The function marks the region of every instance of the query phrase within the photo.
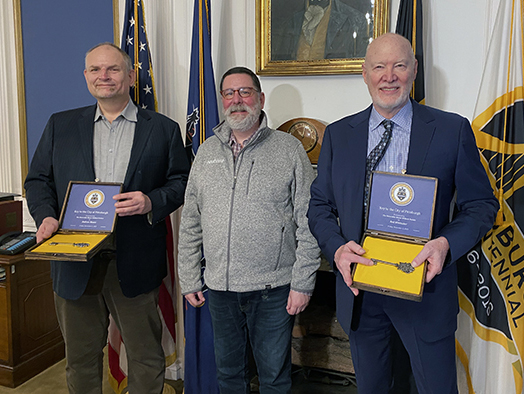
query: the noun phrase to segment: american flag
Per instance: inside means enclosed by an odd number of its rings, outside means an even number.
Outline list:
[[[147,38],[144,13],[143,4],[143,0],[126,0],[126,7],[121,47],[130,57],[134,65],[136,73],[136,79],[135,86],[131,88],[131,97],[135,104],[144,109],[157,110],[157,102],[155,93],[153,72],[149,47]]]
[[[137,78],[136,82],[130,93],[134,103],[144,109],[157,110],[157,103],[154,86],[153,72],[148,42],[146,33],[143,0],[126,0],[126,9],[121,48],[128,53],[135,67]],[[167,216],[166,223],[168,232],[167,237],[167,258],[168,274],[161,285],[159,293],[159,310],[163,325],[162,344],[166,359],[166,378],[172,380],[181,379],[181,367],[177,361],[176,346],[176,335],[175,330],[176,316],[174,306],[174,300],[176,292],[174,279],[175,275],[173,232],[171,221]],[[109,382],[115,392],[119,394],[124,393],[127,386],[127,362],[125,348],[120,333],[112,318],[109,329],[108,361],[109,365]]]

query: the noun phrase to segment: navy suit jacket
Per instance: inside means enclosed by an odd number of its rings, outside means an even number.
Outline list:
[[[390,300],[405,310],[407,319],[413,318],[428,340],[436,340],[449,334],[456,329],[456,315],[458,310],[456,266],[452,263],[470,250],[493,225],[498,206],[485,171],[480,161],[479,154],[470,124],[465,118],[412,102],[413,106],[413,117],[406,173],[439,178],[432,235],[436,238],[443,235],[448,240],[450,248],[445,269],[425,286],[422,303],[400,299]],[[352,324],[354,295],[344,282],[334,263],[334,254],[340,246],[352,240],[360,244],[363,233],[363,206],[369,119],[372,107],[333,123],[326,128],[318,164],[318,175],[311,188],[311,199],[308,214],[311,231],[317,239],[324,254],[331,263],[337,277],[337,316],[347,334]],[[456,211],[453,215],[452,202],[456,193]]]
[[[118,218],[115,233],[118,273],[123,293],[130,298],[148,292],[158,287],[166,274],[166,234],[165,217],[182,205],[189,167],[178,124],[164,116],[155,112],[139,109],[131,153],[122,192],[141,191],[150,198],[152,205],[152,225],[148,222],[147,215],[137,215]],[[59,218],[69,181],[95,181],[93,154],[94,117],[96,105],[53,114],[47,124],[33,158],[25,184],[28,207],[38,227],[46,217]],[[78,299],[84,292],[90,276],[92,261],[86,263],[54,261],[50,265],[54,291],[65,299]]]

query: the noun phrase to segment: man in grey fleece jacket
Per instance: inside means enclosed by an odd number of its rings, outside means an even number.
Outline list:
[[[200,262],[203,248],[206,261],[205,281],[213,327],[217,374],[221,393],[249,393],[249,384],[247,360],[249,339],[257,366],[261,393],[291,393],[291,334],[294,316],[305,309],[313,292],[316,272],[320,263],[320,250],[309,229],[306,214],[310,195],[309,188],[315,175],[306,153],[298,139],[288,134],[269,128],[263,108],[265,99],[257,76],[248,68],[236,67],[224,73],[220,84],[225,120],[214,129],[215,135],[202,144],[197,154],[190,173],[181,220],[178,257],[181,292],[193,306],[200,306],[205,301],[202,290]]]

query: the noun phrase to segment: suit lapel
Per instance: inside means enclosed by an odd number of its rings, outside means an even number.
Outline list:
[[[347,188],[345,192],[353,198],[357,200],[362,198],[365,184],[365,166],[367,154],[368,135],[369,123],[369,118],[372,106],[371,105],[368,109],[351,117],[349,121],[349,127],[348,132],[343,134],[346,137],[344,151],[346,168],[342,170],[345,174],[343,178]]]
[[[79,148],[82,153],[85,164],[85,168],[89,169],[92,174],[92,179],[95,180],[94,161],[93,143],[94,129],[94,116],[96,109],[96,105],[86,108],[78,120],[78,125],[80,144]]]
[[[365,162],[367,155],[368,134],[369,124],[369,118],[372,106],[371,106],[366,110],[357,114],[351,118],[349,123],[350,127],[350,133],[347,134],[348,138],[347,143],[349,148],[348,150],[351,163],[355,165],[357,171],[361,166],[363,160]]]
[[[407,165],[407,172],[410,174],[417,174],[421,173],[433,136],[436,130],[436,125],[434,117],[424,106],[412,101],[413,107],[413,116],[410,140],[410,146]]]
[[[138,121],[135,130],[132,148],[128,166],[124,182],[125,187],[129,185],[131,178],[135,172],[138,164],[146,145],[152,131],[152,125],[150,121],[151,117],[147,113],[139,108],[137,116]]]

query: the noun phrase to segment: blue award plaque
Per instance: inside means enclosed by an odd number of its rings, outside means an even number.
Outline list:
[[[92,258],[104,247],[111,242],[111,235],[115,228],[117,218],[115,204],[113,197],[121,192],[122,185],[118,183],[78,182],[70,181],[65,200],[61,212],[58,231],[49,238],[44,240],[25,252],[27,257],[37,260],[50,260],[84,262],[88,261]]]
[[[116,216],[115,213],[115,200],[113,200],[113,196],[120,193],[121,188],[121,184],[87,183],[72,183],[66,204],[61,226],[63,230],[96,232],[94,231],[108,232],[112,232]]]
[[[353,264],[353,286],[359,289],[415,301],[422,301],[426,269],[426,262],[415,268],[410,264],[431,237],[434,209],[438,182],[436,178],[381,172],[374,172],[372,176],[368,214],[365,231],[361,244],[365,251],[364,257],[373,261],[373,266]]]
[[[380,172],[374,172],[372,179],[367,226],[367,230],[416,238],[429,239],[431,235],[433,216],[437,185],[437,179],[435,178]]]

